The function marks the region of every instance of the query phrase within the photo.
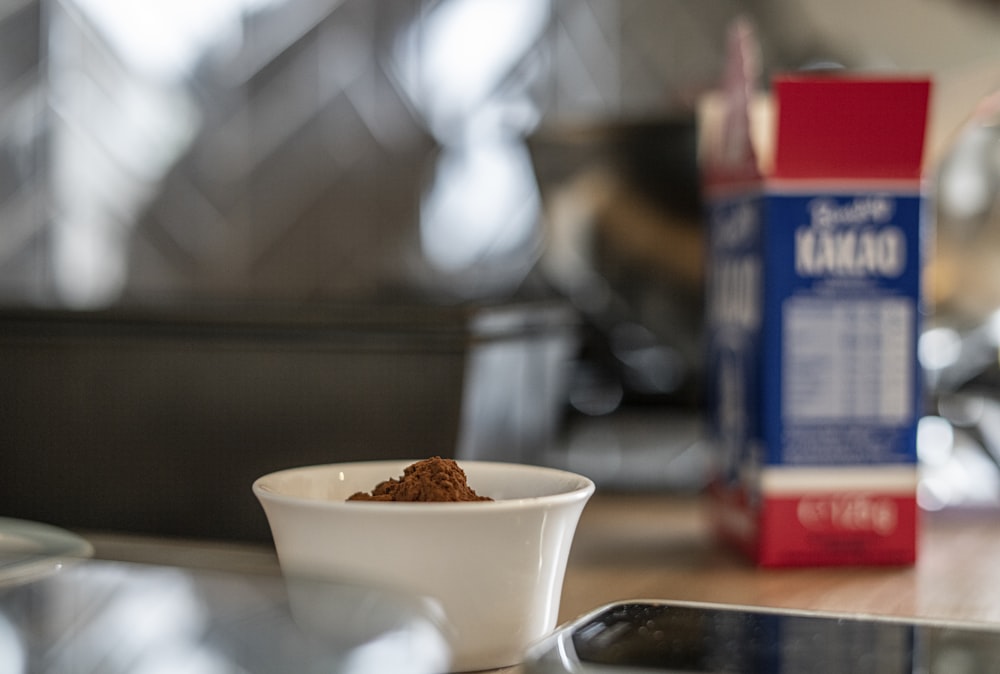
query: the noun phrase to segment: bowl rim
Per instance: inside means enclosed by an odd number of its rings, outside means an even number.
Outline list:
[[[252,491],[259,500],[331,510],[360,511],[376,510],[395,514],[434,511],[464,512],[475,511],[494,513],[505,510],[517,510],[529,507],[546,507],[585,501],[594,493],[596,486],[593,480],[584,475],[559,468],[513,462],[455,459],[463,469],[479,467],[515,471],[527,471],[575,479],[580,485],[567,491],[545,495],[484,501],[438,502],[414,502],[354,501],[304,497],[291,495],[269,489],[263,484],[268,480],[283,475],[320,469],[335,470],[339,467],[371,469],[384,466],[401,469],[423,459],[388,459],[314,464],[291,467],[270,472],[255,479],[252,484]]]

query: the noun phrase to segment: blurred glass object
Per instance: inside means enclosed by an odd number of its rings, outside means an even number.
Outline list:
[[[520,269],[519,279],[526,275],[535,262],[540,241],[537,225],[538,201],[527,155],[515,140],[492,140],[488,139],[444,149],[423,204],[420,230],[423,253],[439,274],[452,279],[456,296],[470,298],[509,293],[511,269]]]
[[[942,161],[936,175],[937,219],[934,256],[930,269],[930,290],[936,318],[963,329],[984,321],[1000,307],[1000,92],[985,101],[975,118],[958,133],[956,141]]]
[[[47,578],[27,584],[4,585],[0,590],[0,662],[5,673],[36,672],[59,674],[91,672],[141,674],[189,673],[194,674],[287,674],[359,674],[370,672],[428,673],[446,671],[451,653],[432,604],[423,600],[364,586],[284,578],[262,574],[250,575],[77,559]]]
[[[102,0],[67,0],[48,4],[51,35],[48,58],[50,153],[50,180],[53,294],[56,303],[78,308],[102,307],[119,299],[127,283],[129,242],[138,217],[155,195],[163,175],[189,145],[197,123],[197,112],[179,84],[184,68],[176,22],[152,5],[146,22],[132,25],[135,14]],[[148,36],[157,26],[163,29],[158,38]]]
[[[159,81],[181,81],[190,76],[205,52],[222,42],[228,42],[238,37],[241,15],[275,4],[280,0],[154,0],[138,3],[121,0],[71,0],[83,13],[90,17],[96,29],[101,31],[106,41],[137,74]]]
[[[922,466],[921,503],[925,508],[1000,506],[1000,273],[1000,141],[1000,92],[982,99],[945,154],[936,172],[936,223],[934,253],[928,268],[928,299],[932,312],[919,342],[919,355],[927,386],[929,415],[921,423],[921,429],[947,426],[951,435],[922,433],[917,437]]]
[[[20,636],[16,628],[5,615],[0,615],[0,670],[12,674],[23,674],[27,671],[26,666],[26,649],[21,641]]]
[[[573,123],[546,122],[527,138],[543,202],[549,244],[539,263],[554,286],[568,297],[593,327],[589,356],[623,390],[622,400],[692,405],[700,402],[701,393],[704,263],[705,259],[694,118],[677,112],[633,121]],[[592,412],[596,398],[588,395],[583,401]]]
[[[465,366],[464,396],[456,455],[460,459],[496,460],[536,462],[540,453],[557,438],[570,385],[567,380],[579,348],[577,314],[565,302],[549,306],[502,306],[471,318],[469,327],[477,342],[475,348],[470,351]],[[487,339],[490,334],[502,339]]]
[[[1000,471],[973,436],[953,425],[953,421],[937,416],[927,416],[921,419],[918,427],[917,446],[920,471],[917,495],[918,503],[923,510],[934,511],[949,508],[987,508],[994,509],[1000,507]]]
[[[427,13],[408,29],[419,50],[417,60],[401,73],[400,81],[428,124],[432,133],[443,143],[475,142],[479,134],[489,136],[520,131],[538,113],[528,97],[530,78],[514,77],[525,55],[533,50],[548,24],[550,13],[550,0],[513,0],[498,3],[491,0],[448,0],[444,2],[426,3]],[[529,120],[518,119],[519,113],[526,113]],[[505,128],[504,121],[514,123]]]
[[[714,464],[712,448],[705,438],[701,419],[687,410],[650,406],[646,408],[633,407],[610,414],[582,418],[570,426],[557,443],[546,449],[542,457],[549,464],[590,476],[600,488],[628,490],[675,491],[696,494],[705,489],[711,478]]]
[[[529,160],[519,138],[534,123],[539,111],[529,97],[531,77],[517,76],[519,66],[543,34],[549,15],[548,3],[529,0],[502,3],[480,0],[454,0],[435,5],[410,30],[418,33],[419,54],[416,67],[406,70],[401,81],[442,150],[422,206],[421,237],[423,253],[442,276],[452,279],[459,296],[471,297],[508,292],[512,270],[518,279],[534,264],[540,242],[537,224],[538,200]]]
[[[1000,507],[1000,328],[1000,313],[994,313],[978,326],[959,330],[946,322],[926,328],[918,344],[918,354],[925,379],[929,413],[921,419],[917,436],[917,448],[921,474],[918,496],[922,507],[933,511],[949,507]]]

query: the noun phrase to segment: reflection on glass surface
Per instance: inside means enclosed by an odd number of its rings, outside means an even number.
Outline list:
[[[191,75],[204,53],[226,38],[239,39],[241,17],[243,13],[265,8],[282,0],[148,0],[138,3],[127,0],[71,0],[83,12],[92,18],[97,28],[103,32],[106,40],[121,54],[122,59],[144,75],[160,80],[180,80]]]
[[[360,674],[370,672],[428,673],[446,671],[450,652],[434,619],[419,602],[357,586],[297,581],[296,586],[304,592],[297,607],[291,602],[287,584],[279,577],[202,572],[175,568],[83,561],[42,580],[0,589],[0,670],[5,673],[42,672],[49,674],[175,674],[289,674]],[[318,617],[329,621],[318,624],[309,619]]]
[[[25,649],[22,643],[17,630],[5,616],[0,615],[0,671],[7,672],[11,674],[21,674],[26,671],[26,658]]]
[[[1000,632],[983,626],[965,626],[931,623],[909,623],[898,620],[700,604],[640,602],[612,605],[558,631],[550,640],[533,649],[524,666],[528,674],[611,671],[601,666],[634,668],[626,671],[767,674],[808,672],[814,674],[911,674],[915,672],[946,672],[954,674],[992,671],[1000,654]]]

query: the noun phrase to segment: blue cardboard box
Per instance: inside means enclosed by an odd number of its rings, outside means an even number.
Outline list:
[[[909,564],[915,561],[918,531],[916,433],[921,397],[916,345],[922,312],[921,281],[928,216],[921,172],[930,83],[925,77],[875,77],[850,74],[797,74],[773,80],[773,153],[764,159],[754,145],[750,119],[737,113],[751,100],[733,90],[723,95],[723,112],[703,119],[702,137],[710,141],[703,154],[710,257],[707,306],[709,415],[718,463],[712,490],[716,525],[720,533],[763,566]]]

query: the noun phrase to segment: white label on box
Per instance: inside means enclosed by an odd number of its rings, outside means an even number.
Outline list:
[[[912,464],[886,465],[835,467],[808,467],[770,466],[763,469],[760,475],[760,491],[769,496],[782,496],[844,492],[874,492],[897,495],[914,495],[919,477],[918,468]]]
[[[912,421],[912,397],[915,391],[912,377],[914,301],[910,298],[893,296],[884,298],[836,299],[793,297],[784,306],[783,416],[786,423],[832,422],[863,419],[886,425],[903,425]]]

